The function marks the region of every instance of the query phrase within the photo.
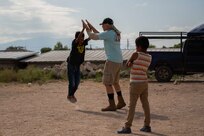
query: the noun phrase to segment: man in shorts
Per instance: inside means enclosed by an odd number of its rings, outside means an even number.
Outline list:
[[[120,31],[118,31],[116,27],[113,24],[113,20],[110,18],[105,18],[101,24],[104,31],[104,32],[99,33],[87,20],[87,24],[84,23],[87,33],[88,34],[90,39],[97,40],[103,40],[104,42],[104,47],[107,59],[105,63],[105,65],[103,75],[103,84],[105,85],[108,98],[109,104],[107,107],[100,109],[103,111],[115,111],[118,109],[120,109],[126,106],[126,102],[125,104],[121,91],[121,88],[119,84],[120,72],[121,67],[123,62],[122,54],[120,46]],[[118,97],[118,101],[117,105],[115,104],[114,97],[114,88],[116,92]]]

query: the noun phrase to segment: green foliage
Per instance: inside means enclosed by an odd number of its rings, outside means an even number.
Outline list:
[[[59,50],[63,49],[63,46],[61,42],[56,42],[58,43],[54,46],[54,50]]]
[[[6,69],[0,70],[0,82],[20,82],[24,83],[35,82],[44,82],[48,80],[57,79],[66,79],[66,74],[64,74],[56,75],[58,74],[51,69],[49,70],[44,70],[40,68],[32,66],[30,66],[25,69],[21,69],[16,71],[11,69]]]
[[[181,48],[181,43],[177,43],[179,44],[174,44],[174,46],[169,48]]]
[[[19,70],[17,74],[17,81],[24,82],[30,82],[40,80],[44,80],[44,73],[41,69],[37,68],[30,66],[32,67],[29,67],[26,69]]]
[[[153,71],[148,71],[147,74],[149,80],[155,80],[155,72]]]
[[[68,50],[68,46],[66,44],[64,47],[64,50]]]
[[[60,80],[67,80],[66,70],[64,71],[59,72],[61,73],[56,72],[56,70],[52,69],[42,69],[34,66],[30,66],[25,69],[21,69],[16,71],[17,70],[10,69],[6,69],[0,70],[0,82],[16,82],[27,83],[32,82],[43,83],[50,80],[56,80],[54,79]],[[97,82],[102,82],[102,78],[103,74],[102,72],[96,72],[96,73],[95,77],[91,77],[90,80],[91,78],[92,79]],[[153,71],[148,71],[148,76],[149,80],[155,80],[154,73]],[[125,68],[127,69],[122,69],[124,70],[120,72],[122,72],[127,71],[124,73],[126,73],[131,70],[129,69],[131,68]],[[82,79],[89,79],[86,77],[82,77]],[[126,76],[122,77],[121,75],[121,78],[127,78],[127,76],[125,77]],[[177,79],[177,77],[172,77],[175,79]],[[129,79],[129,76],[128,77]]]
[[[0,73],[0,82],[8,82],[17,81],[17,75],[15,71],[10,69],[3,69],[5,70],[1,70]]]
[[[9,46],[8,49],[7,47],[5,51],[27,51],[27,49],[25,47],[21,46]]]
[[[151,44],[150,43],[149,48],[156,48],[156,46]]]
[[[54,50],[68,50],[68,47],[66,46],[63,47],[63,44],[61,42],[57,42],[55,46],[54,45]]]
[[[172,47],[175,48],[181,48],[181,44],[179,43],[177,44],[176,44]]]
[[[41,54],[44,53],[48,52],[52,50],[50,47],[43,47],[45,48],[41,48]]]
[[[174,74],[172,78],[172,80],[175,80],[182,79],[182,75],[180,75]]]
[[[102,82],[102,74],[103,73],[97,72],[95,77],[94,80],[94,81],[98,82]]]

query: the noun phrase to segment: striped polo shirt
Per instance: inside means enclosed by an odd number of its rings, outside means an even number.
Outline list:
[[[149,54],[147,54],[142,52],[138,52],[137,51],[138,55],[137,59],[133,61],[133,64],[131,68],[130,75],[130,82],[147,82],[147,71],[152,59],[152,56]]]

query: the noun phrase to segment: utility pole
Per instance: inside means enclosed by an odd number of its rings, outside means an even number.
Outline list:
[[[129,49],[129,39],[127,39],[127,49]]]

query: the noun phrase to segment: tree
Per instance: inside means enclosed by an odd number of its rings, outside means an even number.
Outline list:
[[[50,47],[45,47],[41,48],[40,52],[41,50],[41,54],[44,53],[48,52],[52,50]]]
[[[181,48],[181,44],[179,42],[178,44],[174,44],[174,46],[172,47],[169,48]]]
[[[68,46],[66,44],[63,49],[66,50],[68,50]]]
[[[54,50],[60,50],[64,47],[63,46],[61,42],[57,42],[55,46],[54,45]]]
[[[181,43],[177,43],[179,44],[176,44],[172,47],[175,48],[180,48],[181,47]]]
[[[150,43],[149,48],[156,48],[156,46],[151,44]]]
[[[8,47],[7,47],[5,51],[27,51],[27,49],[25,47],[21,46],[10,46]]]
[[[63,44],[61,42],[57,42],[55,46],[54,45],[54,50],[68,50],[68,47],[66,46],[63,47]]]

